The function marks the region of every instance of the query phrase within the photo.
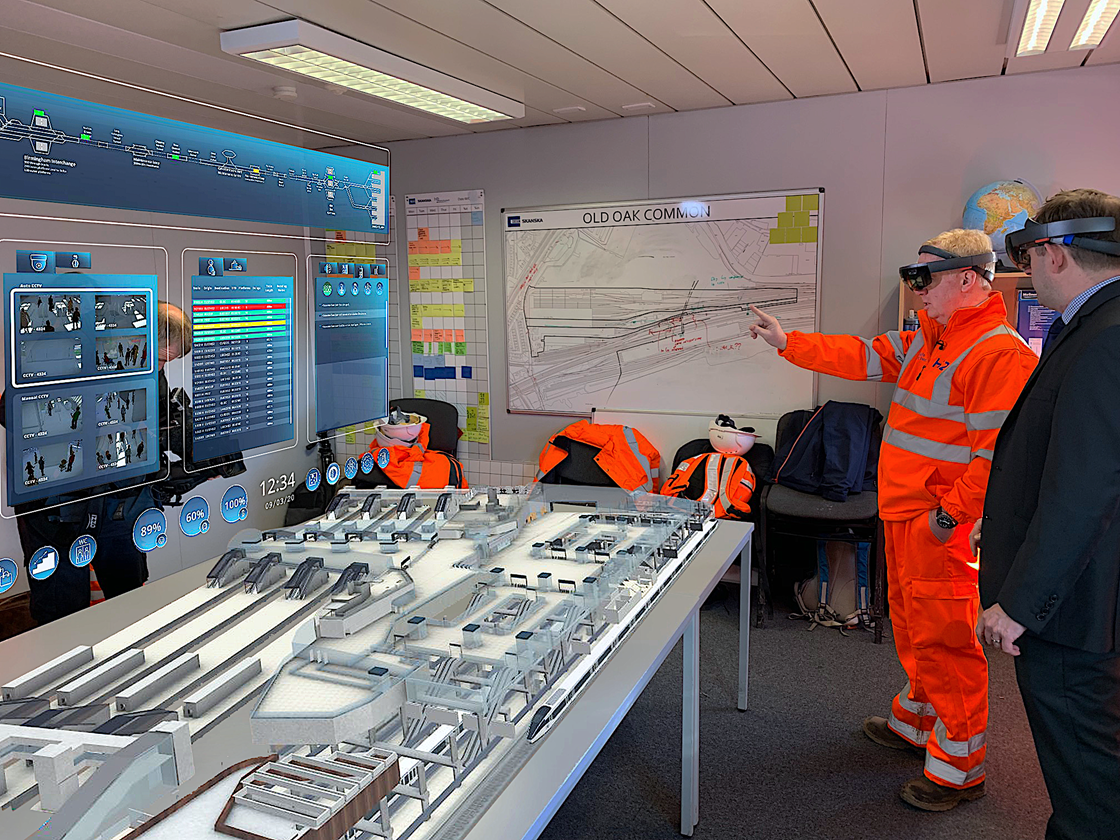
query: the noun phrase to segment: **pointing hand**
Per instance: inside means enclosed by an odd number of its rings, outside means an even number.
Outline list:
[[[752,305],[748,307],[759,319],[757,323],[750,325],[750,331],[753,339],[762,338],[770,345],[781,351],[785,349],[787,344],[787,337],[777,318]]]

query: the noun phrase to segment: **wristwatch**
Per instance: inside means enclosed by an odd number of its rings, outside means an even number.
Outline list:
[[[957,527],[959,523],[952,516],[939,506],[936,511],[935,520],[938,526],[944,529],[953,529]]]

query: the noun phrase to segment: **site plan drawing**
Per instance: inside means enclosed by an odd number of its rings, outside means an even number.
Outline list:
[[[507,211],[503,212],[509,411],[587,415],[593,408],[662,409],[668,399],[682,410],[774,415],[813,402],[813,375],[784,362],[765,342],[750,340],[751,304],[777,315],[785,329],[815,330],[820,272],[819,230],[823,213],[823,190],[796,191]]]

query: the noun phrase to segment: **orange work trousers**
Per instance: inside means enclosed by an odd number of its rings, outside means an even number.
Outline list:
[[[988,709],[988,662],[974,631],[979,611],[978,565],[969,552],[968,538],[972,525],[959,525],[945,544],[934,533],[927,513],[910,521],[884,522],[891,624],[899,658],[909,682],[893,700],[888,726],[913,744],[926,747],[925,775],[939,784],[960,789],[978,784],[984,779]]]

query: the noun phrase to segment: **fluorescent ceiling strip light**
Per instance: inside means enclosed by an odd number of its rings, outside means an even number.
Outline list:
[[[1099,46],[1115,19],[1120,9],[1120,0],[1093,0],[1088,9],[1069,47],[1070,51],[1094,49]]]
[[[1065,0],[1030,0],[1023,27],[1016,52],[1017,58],[1045,53]]]
[[[301,76],[382,99],[462,123],[479,123],[524,117],[524,104],[301,20],[290,20],[221,33],[221,43],[223,51]]]

